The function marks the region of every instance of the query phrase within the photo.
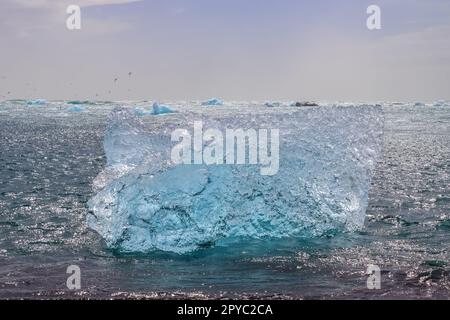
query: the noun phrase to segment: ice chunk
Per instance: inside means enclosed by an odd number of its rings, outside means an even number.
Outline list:
[[[27,105],[31,106],[38,105],[44,105],[48,104],[47,100],[43,99],[38,99],[34,100],[29,100],[27,101]]]
[[[173,113],[173,112],[170,107],[165,105],[161,105],[156,102],[155,102],[152,107],[153,111],[153,115],[157,115],[164,114]]]
[[[117,109],[110,116],[104,144],[108,167],[96,178],[97,193],[89,202],[88,226],[100,233],[109,247],[122,252],[148,252],[159,250],[183,254],[211,246],[225,246],[250,239],[319,237],[363,228],[372,172],[381,149],[383,118],[382,108],[373,106],[323,107],[300,109],[287,108],[275,111],[258,107],[242,108],[238,110],[208,109],[201,112],[193,108],[169,117],[139,119],[130,109]],[[280,137],[279,172],[272,176],[261,175],[259,167],[254,165],[239,165],[173,164],[170,157],[172,148],[176,143],[171,141],[171,133],[176,129],[190,129],[197,120],[203,120],[204,130],[247,129],[279,129]]]
[[[223,101],[217,98],[212,98],[212,99],[205,101],[201,104],[204,106],[220,106],[224,104]]]
[[[420,102],[417,102],[413,105],[416,107],[425,107],[426,105],[424,103]]]

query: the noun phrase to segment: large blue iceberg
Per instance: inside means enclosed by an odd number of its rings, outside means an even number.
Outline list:
[[[174,117],[160,117],[138,118],[130,109],[117,109],[110,116],[104,143],[107,165],[94,182],[95,194],[88,204],[90,209],[87,219],[88,226],[99,233],[110,248],[126,253],[146,253],[159,250],[181,254],[213,246],[225,246],[250,239],[293,238],[307,238],[333,235],[338,232],[350,232],[363,228],[371,178],[382,145],[383,113],[380,106],[355,106],[351,107],[319,107],[314,109],[249,107],[232,110],[207,109],[200,112],[194,109],[174,114]],[[279,169],[276,175],[261,175],[260,167],[248,164],[240,165],[173,164],[171,160],[172,141],[171,134],[175,129],[184,128],[189,131],[197,120],[203,121],[204,129],[211,128],[220,130],[241,128],[245,130],[255,128],[279,129]]]

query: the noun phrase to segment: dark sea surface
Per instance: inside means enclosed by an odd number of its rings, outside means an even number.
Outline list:
[[[52,102],[48,105],[28,107],[24,101],[0,102],[0,299],[19,298],[41,299],[94,298],[268,298],[378,299],[401,298],[421,298],[444,299],[450,296],[450,107],[418,107],[407,104],[384,105],[385,119],[384,150],[372,181],[365,228],[357,233],[344,233],[334,237],[309,240],[257,241],[228,248],[213,248],[182,256],[163,253],[144,255],[119,255],[107,249],[101,237],[86,226],[87,201],[93,196],[92,182],[105,165],[103,142],[107,114],[118,104],[109,103],[86,105],[84,112],[68,112],[65,103]],[[71,264],[81,267],[82,290],[74,291],[66,289],[67,269]],[[366,270],[371,263],[381,267],[381,290],[368,290]]]

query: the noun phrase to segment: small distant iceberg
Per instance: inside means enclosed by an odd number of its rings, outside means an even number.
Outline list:
[[[425,103],[419,102],[417,102],[413,105],[416,107],[425,107],[426,106]]]
[[[302,102],[294,102],[286,103],[274,101],[268,101],[263,104],[267,107],[275,108],[282,107],[314,107],[319,106],[317,103],[313,102],[306,101]]]
[[[302,102],[296,102],[291,104],[291,106],[298,107],[315,107],[320,106],[317,103],[309,101],[304,101]]]
[[[84,107],[83,107],[79,105],[74,105],[76,106],[70,106],[72,107],[68,108],[68,111],[71,112],[77,113],[85,111]]]
[[[36,106],[40,105],[39,106],[48,104],[48,101],[44,99],[36,99],[34,100],[29,100],[27,101],[27,105],[32,106]]]
[[[134,114],[139,117],[143,116],[152,115],[158,115],[169,114],[174,112],[169,106],[165,105],[160,105],[159,103],[155,102],[152,106],[152,110],[147,110],[142,108],[136,107],[134,110]]]
[[[202,106],[221,106],[225,103],[220,99],[216,98],[212,98],[212,99],[202,102]]]
[[[74,105],[82,105],[91,104],[91,102],[87,100],[83,101],[79,100],[71,100],[73,101],[68,101],[67,104]]]
[[[159,115],[164,114],[173,113],[172,109],[170,107],[165,105],[161,105],[156,102],[155,102],[152,107],[153,111],[152,114],[155,115]]]
[[[443,100],[437,100],[439,101],[435,101],[433,104],[434,107],[440,107],[447,106],[447,102]]]
[[[269,107],[273,108],[277,107],[281,107],[282,105],[282,103],[280,102],[272,101],[268,101],[263,104],[267,107]]]

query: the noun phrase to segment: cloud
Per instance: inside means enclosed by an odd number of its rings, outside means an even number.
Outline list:
[[[409,63],[416,66],[421,65],[430,65],[428,66],[444,65],[448,67],[450,60],[448,53],[450,50],[450,39],[448,36],[450,33],[450,25],[440,25],[436,26],[432,26],[418,30],[387,36],[380,42],[379,47],[384,50],[386,56],[396,57],[390,59],[396,64],[402,64]]]
[[[143,1],[141,0],[1,0],[0,21],[0,38],[23,39],[29,37],[37,37],[41,34],[44,34],[48,37],[66,31],[65,27],[66,9],[68,5],[75,4],[83,8],[96,6],[117,5]],[[131,27],[128,23],[115,18],[106,18],[99,20],[91,18],[83,18],[83,26],[89,29],[89,34],[94,36],[99,34],[112,33],[128,29]]]

